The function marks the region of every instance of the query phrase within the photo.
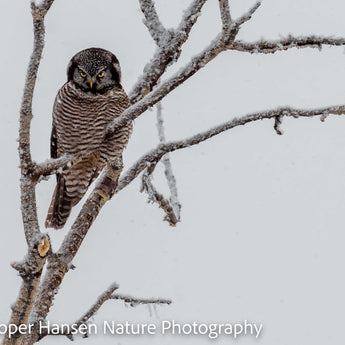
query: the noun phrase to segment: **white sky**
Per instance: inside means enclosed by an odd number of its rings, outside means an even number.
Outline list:
[[[114,280],[121,285],[119,292],[141,297],[164,297],[173,299],[173,306],[157,308],[157,313],[151,316],[147,307],[126,308],[119,302],[108,302],[97,315],[95,322],[106,320],[160,323],[163,319],[174,319],[180,322],[240,322],[245,319],[265,325],[259,341],[248,337],[237,340],[239,344],[339,344],[343,340],[344,280],[342,272],[344,267],[345,153],[344,118],[330,116],[324,124],[317,119],[289,119],[283,121],[284,136],[276,136],[270,120],[235,129],[199,146],[171,155],[182,206],[182,221],[174,230],[162,221],[163,215],[156,205],[147,204],[145,195],[139,193],[139,179],[106,205],[90,231],[74,261],[77,269],[67,274],[50,314],[50,321],[71,322],[78,318]],[[317,107],[344,103],[344,85],[345,75],[344,48],[293,50],[272,55],[252,55],[235,52],[225,52],[163,101],[167,138],[172,139],[183,138],[236,116],[284,105],[300,107]],[[34,119],[32,125],[32,148],[34,160],[40,161],[48,158],[52,105],[58,89],[65,82],[67,61],[78,51],[94,45],[114,51],[121,62],[124,88],[129,91],[154,52],[155,47],[144,25],[137,1],[91,0],[56,0],[47,17],[46,47],[39,74],[34,103]],[[18,113],[26,69],[32,46],[32,30],[29,6],[17,1],[7,1],[0,18],[3,69],[1,83],[2,124],[0,128],[2,197],[0,203],[3,236],[0,245],[0,269],[2,278],[0,300],[0,323],[7,323],[21,280],[9,265],[13,261],[22,259],[26,250],[20,215],[17,145]],[[264,0],[263,5],[239,34],[240,39],[252,41],[262,38],[276,39],[289,35],[320,35],[345,36],[344,17],[345,3],[340,0]],[[220,28],[217,0],[208,0],[177,66],[169,69],[169,75],[182,66],[217,34]],[[137,120],[125,157],[126,166],[157,144],[155,113],[149,110]],[[103,338],[77,339],[75,344],[177,344],[210,344],[208,337],[108,337]],[[169,27],[177,25],[190,0],[156,0],[157,8],[164,24]],[[42,227],[54,187],[55,179],[39,184],[37,192],[39,217]],[[231,5],[233,17],[239,16],[255,2],[247,0],[232,0]],[[67,228],[57,232],[48,230],[53,242],[53,249],[57,249],[66,232]],[[62,338],[45,338],[41,344],[67,344],[69,340]],[[161,168],[155,175],[155,184],[166,191]],[[216,344],[228,344],[232,338],[221,337]]]

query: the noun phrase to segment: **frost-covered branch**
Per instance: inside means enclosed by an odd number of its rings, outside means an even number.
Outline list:
[[[98,311],[107,300],[111,299],[111,297],[115,290],[119,289],[119,285],[115,283],[114,283],[110,285],[110,287],[99,296],[96,301],[84,314],[84,315],[73,323],[76,327],[77,328],[83,324],[86,324]],[[69,333],[64,332],[62,333],[57,334],[59,335],[63,335],[67,336],[70,340],[73,340],[73,336]],[[41,339],[49,334],[46,330],[45,332],[41,332],[40,336],[40,340]]]
[[[247,22],[251,19],[253,15],[261,5],[262,1],[257,1],[252,8],[236,20],[235,22],[238,27]]]
[[[156,43],[159,47],[163,46],[166,33],[166,30],[162,24],[159,18],[155,8],[154,3],[152,0],[139,0],[141,9],[145,17],[144,23],[145,25],[148,29],[152,37],[155,41]]]
[[[150,107],[151,107],[161,100],[168,94],[192,76],[221,53],[222,52],[227,50],[229,44],[234,41],[238,32],[240,25],[248,21],[260,5],[259,1],[255,6],[231,25],[230,35],[225,42],[222,33],[221,33],[201,52],[190,60],[191,61],[183,68],[173,76],[164,82],[143,98],[124,111],[122,115],[114,120],[107,128],[107,136],[111,136],[118,130],[129,123],[134,120]]]
[[[37,215],[36,202],[35,185],[32,180],[31,176],[34,166],[32,160],[30,149],[30,133],[32,116],[32,107],[33,95],[37,77],[38,68],[41,60],[44,44],[45,32],[44,19],[54,0],[47,0],[38,5],[31,1],[31,12],[33,20],[34,34],[34,41],[33,48],[26,76],[22,102],[20,110],[19,137],[19,153],[21,173],[20,187],[21,193],[21,208],[23,224],[25,236],[28,246],[28,253],[23,263],[11,265],[20,272],[19,273],[22,278],[22,284],[17,299],[12,307],[12,312],[9,324],[18,326],[27,323],[31,312],[34,301],[38,291],[42,271],[46,261],[46,257],[50,250],[50,245],[49,238],[40,232]],[[3,345],[16,345],[21,343],[20,333],[10,338],[7,333],[3,341]]]
[[[176,221],[180,221],[180,215],[181,205],[178,199],[178,196],[176,180],[173,171],[169,154],[168,154],[163,157],[162,161],[165,169],[164,170],[165,175],[168,185],[170,192],[170,202],[173,210],[174,216],[171,220]],[[166,143],[163,115],[162,112],[162,107],[161,103],[158,103],[157,108],[157,126],[159,139],[160,143]]]
[[[175,177],[173,173],[171,164],[169,154],[167,154],[163,157],[162,162],[164,166],[164,170],[165,176],[169,187],[170,193],[170,197],[168,201],[162,194],[157,191],[152,182],[152,175],[156,166],[155,164],[150,165],[143,174],[142,179],[142,183],[141,192],[145,191],[148,195],[149,202],[156,203],[161,207],[166,214],[164,218],[171,226],[175,226],[180,220],[180,213],[181,205],[178,200],[178,197]],[[166,143],[163,118],[162,111],[162,107],[161,103],[157,103],[157,123],[158,135],[160,143],[162,144]]]
[[[129,184],[143,171],[151,165],[157,164],[165,154],[172,152],[198,144],[224,132],[239,126],[260,120],[281,118],[286,117],[292,117],[296,118],[303,117],[311,117],[320,116],[322,122],[327,114],[341,115],[345,115],[345,105],[341,105],[335,106],[307,110],[287,107],[249,114],[239,118],[235,118],[222,124],[183,140],[174,141],[159,145],[154,149],[144,155],[124,173],[118,184],[117,193]]]
[[[139,0],[145,17],[145,24],[148,28],[152,36],[155,40],[159,47],[150,62],[145,67],[143,73],[129,94],[130,101],[133,104],[140,100],[154,88],[166,69],[172,62],[176,61],[180,55],[182,46],[186,41],[192,28],[196,22],[203,6],[207,0],[193,0],[191,4],[185,12],[180,24],[177,29],[166,30],[160,23],[158,16],[154,8],[152,1],[147,1]],[[158,39],[157,35],[164,29],[164,35]],[[154,11],[148,14],[150,8]],[[143,4],[146,4],[143,9]]]
[[[109,288],[98,297],[96,301],[82,317],[73,323],[74,328],[78,328],[82,325],[88,323],[90,319],[96,315],[96,314],[106,301],[111,300],[120,300],[134,308],[139,305],[145,305],[149,304],[160,305],[164,304],[169,305],[172,303],[171,300],[166,299],[154,298],[146,299],[148,298],[138,298],[127,295],[115,294],[114,291],[118,289],[120,285],[113,283]],[[63,331],[59,333],[55,331],[53,335],[63,335],[67,336],[70,340],[74,340],[73,335],[67,331]],[[40,334],[40,339],[41,339],[49,334],[46,330]],[[73,329],[70,325],[67,329]]]
[[[30,149],[30,132],[32,116],[32,106],[33,94],[36,82],[37,74],[42,55],[44,44],[45,33],[44,20],[45,16],[54,0],[43,1],[38,7],[31,1],[31,6],[34,30],[34,45],[27,72],[22,103],[20,111],[19,146],[19,154],[22,178],[21,179],[21,187],[22,215],[26,239],[29,246],[34,234],[38,235],[40,232],[37,218],[35,189],[29,177],[33,166]]]
[[[227,49],[250,53],[258,53],[265,54],[274,53],[278,51],[282,51],[287,50],[293,48],[320,48],[324,45],[335,46],[345,46],[345,38],[341,38],[325,37],[316,36],[296,37],[291,36],[278,40],[272,41],[266,40],[262,40],[255,42],[249,43],[241,41],[236,41],[229,45]]]
[[[220,16],[221,14],[222,27],[223,35],[224,39],[226,39],[230,33],[232,21],[229,6],[229,0],[219,0]]]

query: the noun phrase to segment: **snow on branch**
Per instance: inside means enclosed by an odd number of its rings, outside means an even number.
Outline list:
[[[222,52],[228,49],[228,45],[235,40],[240,25],[249,20],[260,5],[260,2],[259,2],[231,26],[231,30],[232,34],[224,42],[223,34],[221,33],[202,51],[194,57],[191,60],[186,66],[147,95],[148,90],[143,94],[147,94],[144,98],[134,104],[123,112],[121,116],[113,120],[107,127],[107,136],[111,137],[116,131],[135,119],[150,107],[154,105],[162,99],[169,93],[192,76]],[[137,101],[135,100],[132,95],[131,100]]]
[[[196,22],[201,13],[202,8],[204,4],[205,4],[207,0],[195,0],[191,2],[190,6],[186,9],[179,25],[176,31],[176,32],[180,34],[179,39],[180,37],[180,43],[179,41],[180,47],[187,40],[190,32],[192,28]],[[182,32],[182,37],[181,35]]]
[[[170,193],[170,197],[168,201],[162,194],[157,191],[152,182],[152,175],[156,166],[155,164],[150,165],[145,171],[142,177],[142,186],[141,191],[144,191],[148,194],[149,202],[156,203],[162,208],[166,215],[165,214],[164,220],[168,222],[170,226],[175,226],[180,220],[180,215],[181,205],[178,200],[178,196],[175,176],[173,173],[169,155],[167,154],[163,157],[162,162],[164,166],[164,170],[165,176],[169,187]],[[161,103],[157,103],[157,127],[159,140],[161,144],[166,143],[163,118],[162,111],[162,107]]]
[[[241,41],[235,41],[227,47],[228,49],[251,53],[251,54],[256,53],[268,54],[286,50],[293,48],[320,48],[324,45],[335,46],[345,46],[345,38],[339,38],[327,37],[313,36],[299,37],[287,36],[289,37],[278,40],[273,41],[265,40],[261,40],[256,42],[250,43],[245,42]]]
[[[239,126],[242,126],[255,121],[267,119],[273,119],[287,117],[292,117],[296,118],[303,117],[311,117],[320,116],[321,120],[328,114],[341,115],[345,115],[345,105],[338,105],[340,106],[335,106],[306,110],[308,109],[301,109],[286,107],[260,112],[249,114],[239,118],[235,118],[222,124],[183,140],[174,141],[159,145],[154,149],[144,155],[124,173],[118,184],[117,193],[129,184],[144,170],[151,165],[159,162],[165,154],[172,152],[198,144],[224,132]]]
[[[240,17],[237,20],[236,18],[235,24],[236,26],[240,26],[245,23],[251,19],[253,15],[261,5],[262,1],[258,1],[252,8]]]
[[[35,184],[32,183],[31,176],[33,165],[30,149],[30,133],[32,116],[32,107],[33,95],[37,77],[38,68],[41,60],[44,44],[45,32],[44,19],[54,0],[46,0],[37,5],[32,0],[31,5],[31,12],[33,20],[34,34],[34,40],[33,49],[27,71],[20,112],[19,131],[19,153],[21,173],[20,187],[21,195],[21,210],[25,236],[28,247],[28,253],[24,262],[19,264],[14,264],[11,266],[18,270],[22,278],[22,284],[16,300],[12,307],[12,312],[9,324],[19,326],[27,323],[31,312],[34,301],[38,291],[43,267],[46,261],[46,257],[51,248],[48,236],[41,234],[38,221],[36,203]],[[8,333],[3,340],[3,345],[15,345],[20,344],[22,339],[19,336],[10,338]]]
[[[145,17],[144,21],[143,21],[145,25],[148,29],[152,37],[160,48],[163,44],[165,35],[166,35],[166,30],[162,24],[159,18],[155,8],[154,3],[152,0],[139,0],[141,9]]]
[[[180,56],[182,44],[188,39],[190,31],[196,22],[200,14],[202,7],[207,0],[194,0],[185,12],[180,24],[176,30],[173,29],[169,30],[164,29],[164,36],[158,39],[157,36],[163,27],[160,23],[158,16],[154,8],[152,1],[145,1],[139,0],[141,4],[147,4],[142,8],[145,18],[145,24],[148,28],[152,36],[155,40],[159,47],[150,62],[148,62],[144,69],[143,74],[139,79],[129,94],[130,101],[133,104],[140,100],[154,88],[168,66]],[[153,11],[149,11],[150,7]]]
[[[219,0],[219,5],[221,17],[222,25],[222,29],[224,37],[225,37],[229,34],[231,27],[232,20],[231,18],[229,6],[229,0]]]

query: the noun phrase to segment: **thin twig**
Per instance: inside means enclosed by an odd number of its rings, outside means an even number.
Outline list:
[[[238,26],[240,26],[245,23],[251,19],[253,15],[261,5],[262,1],[258,1],[252,8],[243,15],[237,19],[236,18],[235,24]]]
[[[90,308],[80,319],[75,322],[75,324],[79,326],[80,325],[87,322],[90,318],[94,316],[105,302],[110,299],[111,296],[114,292],[116,290],[120,287],[117,283],[113,283],[108,289],[99,296],[97,300]]]
[[[169,154],[167,154],[162,158],[162,162],[165,168],[164,171],[166,177],[170,192],[170,202],[173,210],[174,216],[171,220],[176,221],[180,221],[180,215],[181,205],[178,199],[178,194],[177,190],[176,179],[174,175]],[[157,125],[159,140],[161,144],[166,142],[164,127],[164,122],[162,112],[162,107],[161,103],[157,103]]]
[[[159,299],[153,298],[149,299],[141,298],[135,298],[128,295],[124,295],[114,294],[109,298],[112,299],[117,300],[121,300],[125,302],[126,303],[130,304],[130,306],[134,307],[138,305],[145,304],[165,304],[169,305],[173,302],[171,300],[165,299]]]
[[[74,322],[73,324],[69,325],[68,329],[75,329],[79,328],[82,324],[87,324],[91,318],[95,316],[96,314],[106,301],[111,300],[119,300],[124,301],[124,303],[128,304],[132,307],[135,307],[139,305],[155,304],[156,305],[169,305],[173,302],[171,300],[158,298],[149,298],[151,299],[143,298],[138,298],[127,295],[115,294],[114,295],[114,291],[118,289],[120,285],[113,283],[109,288],[98,297],[96,301],[82,317]],[[70,340],[74,340],[73,335],[70,333],[64,330],[60,332],[55,331],[54,334],[50,334],[47,330],[41,332],[39,340],[40,340],[48,335],[61,335],[67,336]]]
[[[149,201],[153,202],[158,204],[160,208],[162,208],[166,215],[165,215],[164,219],[168,222],[170,226],[175,226],[180,220],[175,213],[170,201],[164,198],[164,196],[160,193],[157,190],[152,183],[152,174],[156,165],[152,163],[144,172],[142,178],[142,186],[141,191],[145,191],[148,195]]]
[[[281,130],[280,126],[282,123],[282,116],[276,116],[274,119],[274,129],[278,135],[282,135],[283,133],[282,128]]]

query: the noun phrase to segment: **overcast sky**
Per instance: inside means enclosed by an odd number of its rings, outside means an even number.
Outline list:
[[[51,322],[72,322],[80,317],[102,292],[115,280],[121,285],[119,292],[135,296],[172,298],[174,304],[149,311],[149,307],[126,308],[119,302],[107,302],[93,321],[98,323],[108,320],[153,323],[174,319],[179,322],[235,323],[245,320],[263,324],[263,334],[256,340],[249,336],[237,340],[239,344],[339,344],[343,339],[344,281],[345,165],[345,118],[331,116],[323,123],[318,119],[288,119],[283,121],[284,136],[275,135],[272,121],[263,121],[232,130],[200,145],[171,155],[182,209],[182,222],[172,229],[162,220],[164,215],[156,205],[148,204],[146,196],[140,193],[140,179],[124,190],[106,205],[92,227],[74,261],[76,269],[67,274],[49,315]],[[310,108],[345,103],[345,63],[344,48],[292,50],[271,55],[254,55],[226,51],[163,100],[163,110],[168,140],[184,138],[234,117],[283,105]],[[79,50],[93,46],[105,48],[115,53],[121,63],[124,88],[129,92],[154,52],[155,46],[144,25],[137,1],[101,0],[56,0],[46,19],[46,44],[35,93],[32,129],[32,153],[36,162],[48,158],[52,106],[56,93],[66,80],[66,67],[71,57]],[[0,270],[2,279],[0,299],[0,323],[6,323],[19,289],[20,279],[9,263],[21,259],[27,253],[20,215],[17,145],[19,109],[26,69],[32,46],[32,27],[29,5],[18,1],[7,1],[0,15],[2,53],[0,57],[3,68],[0,86],[2,115],[0,134],[2,165],[0,172],[2,197],[0,203],[3,236],[0,245]],[[254,16],[239,33],[239,38],[248,41],[314,34],[324,36],[345,37],[344,17],[345,3],[340,0],[266,0]],[[208,0],[177,65],[168,69],[169,76],[210,42],[221,29],[217,0]],[[145,113],[135,121],[134,130],[124,157],[126,167],[158,143],[154,110]],[[214,342],[206,337],[169,336],[117,337],[108,335],[76,340],[75,344],[208,344]],[[191,0],[156,0],[157,9],[166,27],[175,27]],[[41,182],[37,190],[38,210],[42,230],[56,179]],[[77,206],[64,230],[48,230],[56,251],[81,206]],[[247,0],[232,0],[231,7],[233,17],[239,16],[255,2]],[[168,191],[160,167],[153,179],[161,191]],[[69,339],[45,338],[41,344],[67,344]],[[233,338],[223,335],[216,344],[229,344]]]

